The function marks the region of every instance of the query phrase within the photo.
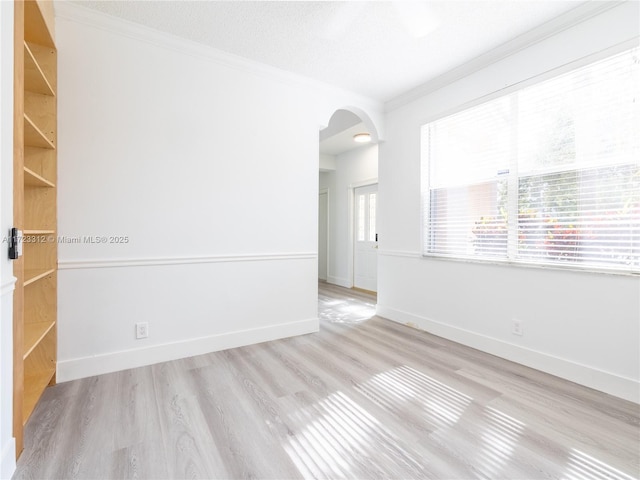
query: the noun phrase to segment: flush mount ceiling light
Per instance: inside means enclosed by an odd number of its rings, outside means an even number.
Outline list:
[[[353,136],[354,140],[354,141],[358,143],[367,143],[371,141],[371,137],[369,133],[359,133]]]

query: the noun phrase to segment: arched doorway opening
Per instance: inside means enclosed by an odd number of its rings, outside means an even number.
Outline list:
[[[356,107],[345,107],[336,110],[331,116],[326,128],[320,130],[319,173],[318,277],[320,281],[349,288],[359,288],[373,293],[377,292],[377,213],[379,205],[377,190],[378,176],[378,154],[379,132],[369,115]]]

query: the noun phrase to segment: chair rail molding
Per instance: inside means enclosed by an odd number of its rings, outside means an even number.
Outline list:
[[[317,252],[289,252],[287,253],[268,253],[234,254],[178,257],[167,256],[163,257],[141,258],[100,259],[60,260],[58,266],[59,270],[129,267],[135,267],[177,265],[198,264],[233,262],[255,262],[272,261],[295,260],[317,260]]]

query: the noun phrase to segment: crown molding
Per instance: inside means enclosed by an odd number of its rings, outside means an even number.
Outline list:
[[[563,14],[535,28],[530,30],[499,46],[457,67],[390,100],[385,103],[385,112],[390,112],[470,75],[559,33],[615,7],[627,3],[627,0],[617,0],[605,2],[586,2]]]
[[[317,90],[333,95],[345,96],[352,101],[379,112],[383,111],[383,102],[371,98],[358,93],[347,90],[304,76],[220,50],[210,46],[190,40],[117,17],[100,12],[68,1],[56,1],[55,6],[55,14],[56,20],[60,19],[70,21],[122,36],[220,65],[238,70],[292,86]]]

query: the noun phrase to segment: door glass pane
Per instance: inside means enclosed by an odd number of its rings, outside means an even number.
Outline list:
[[[369,241],[375,241],[376,229],[376,206],[377,194],[375,193],[369,194]]]
[[[357,232],[357,237],[358,241],[365,241],[365,195],[358,195],[358,210],[357,227],[358,225]]]

